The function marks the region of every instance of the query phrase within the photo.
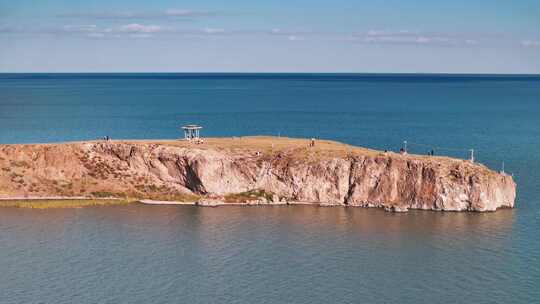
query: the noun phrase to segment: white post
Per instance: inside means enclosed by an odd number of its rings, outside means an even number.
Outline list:
[[[474,163],[475,159],[474,161],[474,149],[470,149],[471,154],[470,157],[470,161]]]
[[[407,152],[407,142],[405,139],[404,144],[404,152]]]

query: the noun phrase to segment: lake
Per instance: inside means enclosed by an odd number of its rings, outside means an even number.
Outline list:
[[[540,263],[538,259],[540,219],[540,76],[523,75],[273,74],[0,74],[0,143],[59,142],[107,137],[139,139],[180,138],[182,125],[194,122],[203,126],[202,136],[265,135],[326,138],[377,149],[399,150],[406,140],[410,152],[424,154],[433,149],[437,155],[468,158],[472,148],[478,161],[494,169],[513,174],[518,186],[517,209],[488,213],[445,213],[417,211],[397,215],[374,209],[293,206],[200,208],[189,206],[155,206],[141,205],[40,210],[0,208],[0,303],[224,303],[434,303],[531,303],[539,300]]]

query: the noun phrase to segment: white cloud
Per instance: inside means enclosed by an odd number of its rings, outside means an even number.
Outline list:
[[[135,13],[129,12],[112,12],[114,13],[108,12],[74,12],[71,13],[58,14],[57,17],[64,18],[69,18],[78,19],[82,18],[89,19],[130,19],[138,17]]]
[[[417,37],[415,41],[420,44],[423,44],[431,42],[431,39],[426,37],[420,36],[421,37]]]
[[[418,32],[406,30],[393,31],[377,30],[370,30],[364,33],[358,33],[352,34],[341,40],[350,41],[372,44],[399,44],[422,45],[456,46],[459,45],[475,45],[479,43],[477,40],[468,38],[468,37],[455,34],[430,32]]]
[[[167,16],[178,17],[188,17],[201,16],[213,14],[212,12],[206,11],[197,10],[183,9],[169,9],[165,11],[165,15]]]
[[[87,36],[93,38],[100,38],[105,37],[105,34],[103,33],[88,33]]]
[[[225,33],[225,30],[221,28],[204,28],[202,31],[207,34],[220,34]]]
[[[137,34],[130,34],[129,37],[136,38],[149,38],[153,36],[150,34],[143,33],[139,33]]]
[[[525,47],[540,47],[540,41],[532,40],[523,40],[522,42],[521,40],[521,45]]]
[[[94,38],[101,37],[118,38],[122,37],[145,38],[161,35],[196,35],[200,36],[207,35],[234,34],[238,32],[229,32],[222,28],[210,28],[188,29],[182,29],[152,24],[131,23],[114,27],[101,27],[94,25],[65,25],[62,32],[73,34],[81,34],[85,36]]]
[[[136,12],[128,11],[106,12],[75,12],[60,14],[56,17],[65,18],[109,19],[147,19],[170,18],[190,18],[204,16],[208,16],[218,14],[215,12],[202,10],[180,9],[168,9],[164,11]]]
[[[395,37],[418,36],[420,34],[406,30],[395,31],[375,30],[369,30],[366,34],[367,36],[374,37],[388,37],[386,36]]]
[[[385,35],[385,32],[384,31],[370,30],[367,32],[367,36],[380,36]]]
[[[113,38],[125,36],[125,37],[142,38],[147,38],[153,34],[163,32],[170,29],[155,25],[145,25],[134,23],[115,27],[101,27],[94,25],[67,25],[63,27],[64,32],[75,34],[82,34],[87,37],[94,38],[113,37]]]
[[[124,25],[120,27],[120,30],[124,32],[139,33],[156,33],[161,31],[164,29],[160,26],[156,25],[145,25],[134,23],[130,24]]]
[[[424,32],[404,30],[398,30],[394,31],[373,29],[365,32],[344,32],[297,30],[290,30],[277,27],[266,29],[243,29],[231,30],[217,27],[195,28],[184,28],[172,23],[153,23],[142,21],[138,23],[127,23],[123,25],[111,26],[108,22],[101,25],[97,22],[78,25],[66,25],[60,28],[14,28],[0,25],[0,33],[45,34],[64,34],[70,36],[79,35],[85,37],[127,38],[170,37],[200,37],[221,36],[240,36],[249,39],[271,35],[280,37],[284,40],[293,41],[314,40],[330,42],[334,41],[346,41],[366,44],[395,45],[438,46],[457,47],[473,47],[482,43],[483,45],[511,44],[515,45],[520,42],[523,47],[540,47],[540,40],[525,40],[521,41],[508,37],[483,34],[462,34],[439,32]],[[192,14],[191,10],[168,10],[167,14],[187,15]]]
[[[329,35],[329,33],[311,31],[289,30],[283,30],[279,28],[272,28],[274,29],[263,31],[252,31],[252,33],[257,34],[266,34],[280,36],[286,37],[285,38],[290,41],[301,41],[306,40],[306,37],[312,37],[316,36],[322,38]]]
[[[68,25],[64,26],[64,30],[74,32],[91,32],[96,31],[98,27],[96,26],[98,25]]]
[[[305,40],[303,39],[305,38],[294,35],[290,35],[286,38],[290,41],[300,41]]]

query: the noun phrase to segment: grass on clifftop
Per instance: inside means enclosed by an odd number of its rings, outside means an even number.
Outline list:
[[[204,149],[217,149],[222,150],[252,152],[258,151],[264,154],[282,152],[284,151],[300,155],[323,156],[346,156],[353,152],[365,154],[375,155],[382,152],[365,148],[353,146],[335,141],[320,139],[316,139],[314,147],[309,147],[310,142],[310,138],[295,138],[264,136],[247,136],[243,137],[224,137],[204,138],[204,144],[198,144],[183,140],[119,140],[116,142],[127,143],[152,144],[158,144],[178,147]]]
[[[60,199],[56,200],[52,199],[31,199],[27,200],[0,200],[0,207],[6,207],[29,208],[38,209],[61,208],[76,208],[92,206],[124,205],[136,202],[136,200],[118,199]]]
[[[417,154],[412,154],[402,155],[397,151],[389,150],[386,154],[385,152],[364,147],[351,145],[335,141],[322,139],[315,139],[315,147],[310,147],[311,138],[297,138],[266,136],[245,136],[243,137],[224,137],[204,138],[204,143],[200,144],[183,140],[120,140],[112,142],[139,144],[156,144],[186,148],[209,149],[243,152],[252,152],[259,151],[265,156],[271,156],[281,152],[285,152],[292,156],[304,157],[316,160],[320,158],[335,157],[342,157],[363,155],[372,157],[381,156],[389,156],[410,159],[427,160],[435,162],[440,162],[441,160],[466,162],[464,160],[441,155],[433,156]]]

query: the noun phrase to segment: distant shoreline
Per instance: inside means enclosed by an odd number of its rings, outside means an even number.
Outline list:
[[[332,78],[347,77],[359,80],[370,78],[396,78],[407,79],[414,78],[418,80],[431,78],[440,79],[445,78],[454,79],[458,78],[465,79],[502,81],[506,79],[510,80],[515,78],[540,81],[540,74],[506,73],[399,73],[368,73],[346,72],[317,72],[309,73],[287,72],[53,72],[0,72],[0,78],[13,76],[17,77],[36,78],[67,78],[71,77],[104,78],[110,77],[119,78],[142,78],[146,77],[159,78],[184,78],[188,79],[199,78],[266,78],[270,79],[279,78],[302,78],[323,77]]]

